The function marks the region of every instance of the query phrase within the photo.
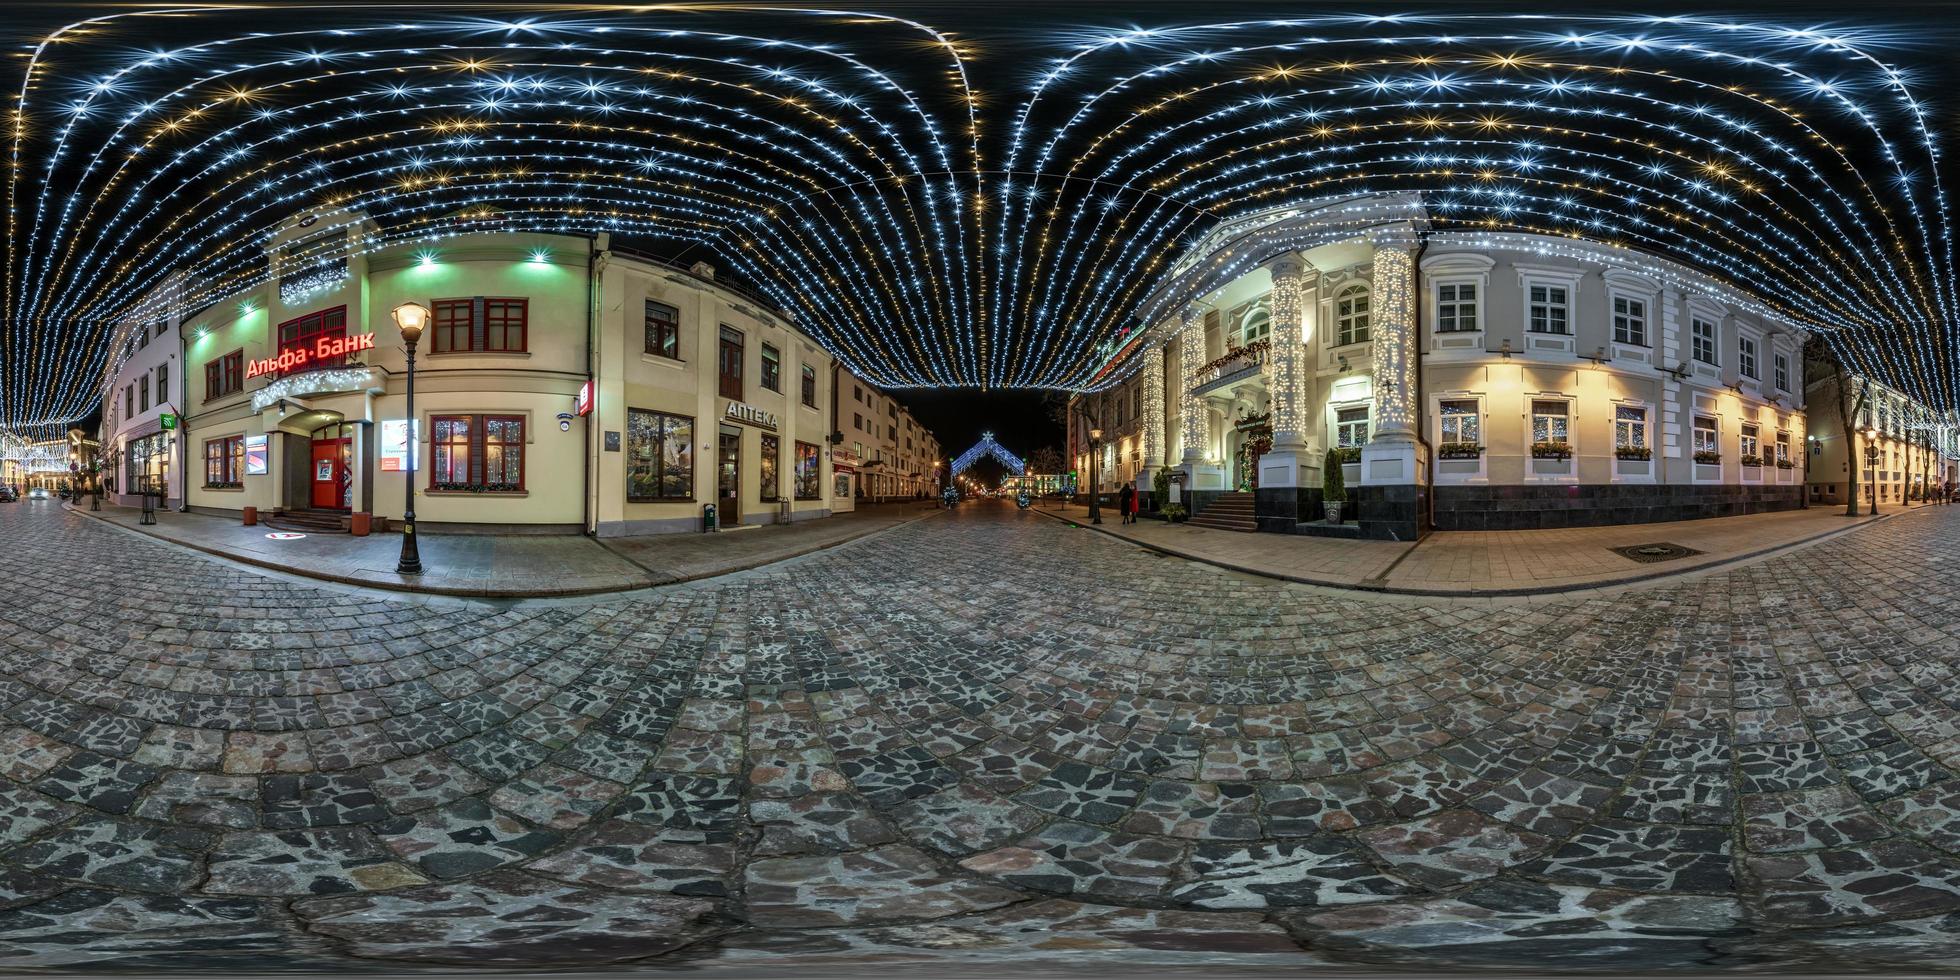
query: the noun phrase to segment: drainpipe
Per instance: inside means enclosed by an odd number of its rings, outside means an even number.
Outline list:
[[[186,413],[179,409],[176,439],[179,448],[180,466],[178,474],[181,489],[178,513],[188,513],[188,431]],[[178,401],[179,405],[188,403],[187,341],[180,309],[173,303],[172,318],[177,321],[172,326],[177,334],[180,354],[177,367],[179,395]],[[169,486],[166,480],[166,494]]]
[[[588,287],[585,340],[586,383],[593,387],[593,406],[582,419],[582,434],[586,444],[583,463],[581,505],[581,532],[588,537],[596,537],[596,528],[592,519],[592,482],[594,461],[601,447],[595,446],[591,437],[592,418],[597,409],[597,392],[594,374],[594,349],[593,336],[595,320],[595,307],[598,299],[595,293],[596,233],[588,235],[587,283]]]

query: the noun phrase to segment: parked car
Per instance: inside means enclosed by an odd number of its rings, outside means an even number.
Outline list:
[[[0,502],[16,502],[19,498],[19,493],[12,485],[0,485]]]
[[[46,488],[42,487],[35,487],[30,490],[29,495],[30,499],[44,500],[51,498]]]

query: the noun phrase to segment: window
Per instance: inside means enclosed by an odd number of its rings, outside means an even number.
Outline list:
[[[147,411],[150,406],[150,388],[146,379],[146,382],[137,386],[140,390],[140,395],[139,406],[141,411]]]
[[[521,416],[483,415],[435,416],[431,418],[431,457],[430,488],[436,490],[484,492],[489,491],[513,492],[523,490],[524,420]]]
[[[799,500],[814,500],[820,497],[820,459],[817,445],[800,442],[795,443],[796,454],[795,485],[795,497]]]
[[[229,488],[242,487],[244,448],[244,440],[242,435],[219,438],[204,442],[205,486],[209,488]]]
[[[1615,449],[1637,448],[1648,448],[1648,416],[1646,407],[1620,405],[1616,407],[1615,430]]]
[[[862,414],[853,412],[854,428],[862,431],[866,429]]]
[[[1337,347],[1368,342],[1370,322],[1370,298],[1367,287],[1355,283],[1343,289],[1336,300],[1337,332]]]
[[[719,393],[723,397],[739,401],[743,396],[743,375],[744,337],[742,333],[724,324],[720,329],[719,340]]]
[[[1693,449],[1697,454],[1705,452],[1719,454],[1718,429],[1714,417],[1696,415],[1693,420]]]
[[[1556,400],[1533,400],[1532,405],[1532,429],[1534,443],[1565,445],[1569,444],[1569,403]]]
[[[523,352],[527,350],[528,300],[521,298],[477,297],[434,300],[432,312],[433,339],[431,349],[433,353],[487,352]]]
[[[763,388],[781,393],[781,371],[780,354],[774,346],[764,343],[761,349],[762,362],[760,383]]]
[[[763,434],[760,438],[759,482],[760,500],[767,502],[779,501],[780,495],[778,468],[780,449],[780,436]]]
[[[243,387],[243,349],[222,356],[205,364],[206,402],[238,392]]]
[[[1754,379],[1759,378],[1757,358],[1757,343],[1755,339],[1747,336],[1740,336],[1739,341],[1739,370],[1742,376]]]
[[[169,401],[168,388],[169,364],[159,364],[156,370],[156,403],[161,407]]]
[[[694,447],[694,422],[693,418],[637,409],[628,409],[627,482],[627,499],[632,502],[667,500],[691,500]]]
[[[679,336],[678,311],[675,307],[649,299],[644,304],[645,353],[677,360],[679,359]]]
[[[282,323],[278,326],[279,352],[315,349],[318,339],[344,337],[346,328],[346,308],[342,306],[305,315]],[[307,357],[301,370],[308,370],[345,365],[348,361],[347,355],[343,354],[335,357],[323,358]]]
[[[1789,368],[1789,359],[1787,355],[1779,352],[1773,355],[1773,381],[1777,391],[1790,391]]]
[[[1441,402],[1440,443],[1481,444],[1479,403],[1474,399],[1464,400],[1448,400]]]
[[[1569,293],[1567,287],[1555,285],[1531,284],[1528,291],[1528,328],[1531,332],[1563,335],[1570,334],[1569,313]],[[1474,324],[1474,308],[1472,314]]]
[[[125,404],[124,415],[125,421],[136,413],[134,397],[134,384],[126,385],[125,396]]]
[[[1361,447],[1367,443],[1369,436],[1369,410],[1367,406],[1338,409],[1336,417],[1337,443],[1339,447]]]
[[[888,440],[896,443],[897,436],[896,427],[895,425],[888,425]]]
[[[1480,329],[1476,296],[1477,286],[1468,282],[1439,285],[1437,296],[1437,331],[1442,332],[1470,332]]]
[[[1780,464],[1791,461],[1790,444],[1790,435],[1786,432],[1778,432],[1776,436],[1774,462]]]
[[[1716,325],[1711,321],[1696,317],[1691,320],[1692,346],[1692,355],[1694,360],[1711,365],[1717,365]]]
[[[147,348],[150,337],[148,330],[139,329],[137,332],[137,344],[136,349],[140,351]]]
[[[1241,323],[1241,338],[1244,346],[1269,338],[1271,327],[1270,313],[1262,307],[1250,311]]]
[[[1613,296],[1613,336],[1616,343],[1648,347],[1648,339],[1645,301],[1621,296]]]
[[[817,375],[815,369],[806,363],[801,369],[801,400],[803,405],[813,408],[817,408]]]
[[[854,385],[854,401],[861,403],[863,400],[863,389],[859,386]]]
[[[1740,439],[1740,452],[1746,464],[1750,458],[1760,459],[1759,427],[1754,424],[1746,423],[1741,426]]]

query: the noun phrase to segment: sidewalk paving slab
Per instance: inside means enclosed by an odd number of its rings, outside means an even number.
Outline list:
[[[420,534],[417,542],[425,572],[413,577],[394,572],[402,548],[400,535],[307,534],[298,538],[274,538],[280,532],[265,526],[244,526],[237,519],[185,512],[157,512],[155,525],[141,525],[139,509],[106,505],[98,512],[70,505],[71,511],[215,556],[304,577],[393,591],[478,598],[517,598],[591,595],[673,584],[750,569],[841,544],[936,512],[932,502],[873,505],[827,518],[713,534],[680,533],[603,539],[567,534]]]
[[[1047,515],[1118,537],[1155,551],[1250,574],[1313,585],[1411,595],[1493,597],[1563,594],[1651,580],[1727,565],[1816,540],[1901,513],[1931,507],[1925,504],[1883,506],[1879,516],[1845,517],[1842,505],[1733,517],[1661,523],[1521,531],[1435,532],[1414,543],[1219,530],[1148,520],[1125,526],[1111,509],[1100,526],[1087,525],[1086,506],[1048,504],[1035,508]],[[1702,553],[1653,563],[1638,562],[1611,549],[1661,543],[1680,545]]]

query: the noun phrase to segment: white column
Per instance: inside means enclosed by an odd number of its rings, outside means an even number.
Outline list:
[[[1273,446],[1259,461],[1259,485],[1263,488],[1301,487],[1306,452],[1302,380],[1304,353],[1302,344],[1305,266],[1297,254],[1287,252],[1266,263],[1273,282],[1269,302],[1270,327],[1267,378],[1272,401]]]
[[[1182,463],[1188,472],[1204,462],[1206,431],[1205,407],[1202,400],[1191,393],[1196,384],[1197,370],[1205,361],[1203,311],[1195,304],[1186,308],[1183,317],[1183,327],[1179,336],[1181,377],[1180,382]]]
[[[1375,237],[1370,331],[1372,346],[1371,413],[1372,438],[1363,450],[1362,485],[1413,484],[1421,479],[1416,453],[1415,369],[1419,350],[1415,327],[1417,288],[1414,252],[1417,242],[1411,233],[1390,233]]]

